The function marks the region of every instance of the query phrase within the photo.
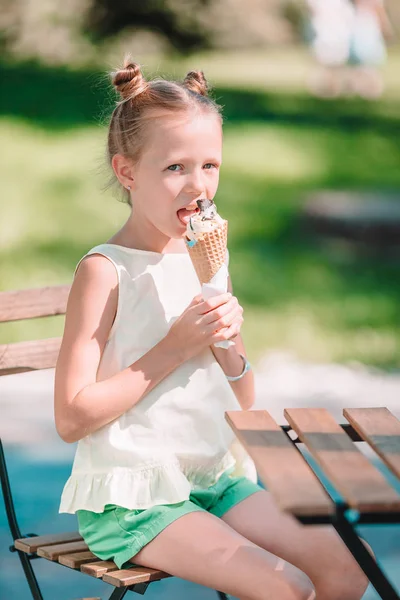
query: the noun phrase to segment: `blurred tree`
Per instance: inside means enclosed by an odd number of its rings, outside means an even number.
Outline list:
[[[283,0],[177,0],[0,0],[0,50],[4,59],[7,55],[22,59],[34,58],[49,64],[93,64],[99,60],[99,55],[107,62],[106,53],[119,44],[132,47],[136,42],[136,48],[151,53],[165,52],[172,48],[183,54],[202,49],[238,49],[293,42],[293,29],[282,14]]]
[[[37,59],[48,64],[91,65],[106,61],[112,54],[112,48],[127,47],[135,47],[136,53],[162,54],[172,48],[184,54],[201,49],[245,49],[290,44],[299,40],[304,19],[304,0],[208,0],[0,0],[0,50],[3,60],[8,56],[18,59]],[[396,30],[400,23],[400,0],[385,0]]]
[[[114,36],[127,27],[133,27],[139,30],[145,28],[161,33],[166,37],[173,47],[180,51],[185,51],[211,47],[209,31],[203,27],[199,18],[199,12],[210,4],[212,0],[165,1],[159,0],[108,0],[93,0],[92,5],[86,16],[84,27],[86,33],[96,42]]]

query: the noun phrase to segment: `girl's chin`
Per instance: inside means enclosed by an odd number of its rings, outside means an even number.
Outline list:
[[[186,232],[186,228],[180,228],[180,231],[171,231],[170,235],[171,239],[176,239],[176,240],[180,239],[184,239],[185,237]]]

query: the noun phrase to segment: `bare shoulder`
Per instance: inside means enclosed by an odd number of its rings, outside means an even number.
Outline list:
[[[114,264],[104,256],[99,254],[95,254],[84,257],[78,268],[72,285],[67,307],[66,324],[68,320],[78,321],[82,325],[86,322],[94,324],[97,320],[99,325],[103,330],[107,324],[111,327],[110,319],[113,320],[117,308],[118,290],[118,277]],[[102,316],[102,324],[99,322]]]
[[[110,260],[101,255],[95,254],[85,257],[79,265],[73,282],[68,300],[64,332],[56,369],[56,402],[70,402],[83,387],[95,382],[100,361],[106,343],[117,311],[118,297],[118,277],[115,267]]]
[[[114,287],[118,285],[118,278],[115,267],[107,257],[101,254],[92,254],[84,257],[78,266],[74,280],[74,284],[79,286],[83,284],[97,285],[101,288],[107,287]]]

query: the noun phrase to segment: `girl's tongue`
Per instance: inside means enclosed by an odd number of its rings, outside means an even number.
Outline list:
[[[182,224],[187,225],[191,216],[197,212],[199,212],[198,208],[194,210],[189,210],[185,208],[181,208],[177,213],[178,217]]]

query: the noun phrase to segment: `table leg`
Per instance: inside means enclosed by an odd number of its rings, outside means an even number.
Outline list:
[[[368,551],[359,538],[352,524],[342,515],[338,515],[333,525],[369,580],[382,599],[383,600],[400,600],[400,597],[391,584],[375,560]]]

